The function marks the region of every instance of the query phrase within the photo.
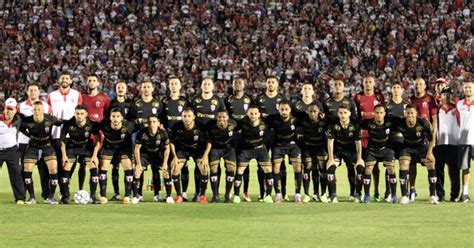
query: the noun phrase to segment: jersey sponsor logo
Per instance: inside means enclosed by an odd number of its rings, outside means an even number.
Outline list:
[[[159,103],[157,102],[155,102],[151,105],[156,108],[159,107]]]
[[[212,99],[211,101],[211,105],[217,105],[218,103],[217,99]]]
[[[250,99],[246,97],[245,99],[244,97],[244,103],[249,104],[250,103]]]
[[[196,98],[195,101],[197,104],[201,103],[202,99],[200,98]],[[198,105],[198,107],[199,107],[199,106]]]

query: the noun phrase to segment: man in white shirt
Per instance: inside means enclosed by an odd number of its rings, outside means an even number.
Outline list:
[[[16,203],[23,206],[25,199],[25,190],[21,172],[22,170],[20,160],[21,154],[18,148],[16,139],[19,128],[19,120],[16,114],[17,103],[15,99],[11,98],[6,100],[4,113],[0,117],[0,140],[3,142],[0,142],[0,168],[4,162],[7,164],[10,182]]]
[[[456,106],[452,101],[452,97],[453,91],[447,87],[439,92],[439,96],[440,104],[438,112],[438,126],[436,146],[434,150],[436,174],[437,176],[436,193],[440,201],[445,201],[444,178],[445,164],[449,165],[448,166],[449,177],[451,182],[450,199],[451,202],[456,202],[459,195],[460,183],[460,175],[457,160],[457,156],[453,156],[453,154],[457,154],[457,146],[459,138],[459,126],[456,114]]]
[[[463,178],[462,182],[463,186],[462,194],[459,201],[464,203],[469,201],[470,199],[468,190],[469,186],[470,172],[469,172],[471,161],[473,157],[474,135],[474,129],[473,131],[474,123],[474,83],[472,79],[468,79],[464,82],[463,89],[465,98],[461,100],[457,103],[457,110],[459,115],[460,123],[460,130],[458,152],[459,155],[458,160],[460,164],[460,168],[462,171]]]

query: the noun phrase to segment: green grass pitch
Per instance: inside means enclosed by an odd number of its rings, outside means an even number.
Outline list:
[[[284,203],[280,204],[266,204],[257,202],[258,186],[256,181],[255,164],[252,168],[250,190],[253,202],[237,204],[214,204],[202,205],[195,203],[185,203],[178,205],[170,205],[152,202],[152,191],[145,191],[145,202],[135,205],[124,205],[114,202],[104,205],[57,205],[53,206],[41,203],[31,206],[14,204],[8,177],[6,165],[0,171],[0,247],[27,246],[119,246],[178,247],[286,247],[290,246],[313,247],[355,246],[376,247],[404,246],[409,247],[474,247],[474,204],[444,203],[437,205],[429,205],[427,201],[428,193],[426,170],[420,166],[418,170],[417,186],[418,196],[416,203],[404,206],[385,203],[358,204],[348,202],[348,185],[345,166],[339,167],[337,174],[338,178],[338,192],[340,204],[311,203],[305,204]],[[292,170],[289,170],[288,192],[294,192]],[[71,194],[77,190],[77,173],[71,183]],[[35,168],[35,190],[40,196],[40,185]],[[194,182],[190,181],[190,189],[194,188]],[[113,187],[109,184],[109,198]],[[224,183],[221,183],[221,192],[224,192]],[[449,190],[449,178],[445,189]],[[150,178],[150,170],[145,176]],[[123,182],[120,188],[123,194]],[[208,199],[212,196],[208,190]],[[121,171],[121,182],[124,175]]]

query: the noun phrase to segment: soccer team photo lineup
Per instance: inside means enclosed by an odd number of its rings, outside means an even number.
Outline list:
[[[474,102],[472,1],[265,1],[257,3],[246,1],[133,1],[127,0],[99,1],[0,1],[0,164],[3,180],[9,177],[8,202],[13,205],[66,205],[156,202],[156,204],[245,204],[250,201],[265,204],[335,204],[339,202],[395,204],[469,204],[470,170],[474,153]]]
[[[198,94],[189,100],[182,95],[180,76],[174,75],[167,80],[167,95],[155,95],[155,85],[145,78],[139,85],[139,96],[133,100],[127,99],[127,85],[124,80],[115,84],[116,97],[112,100],[105,94],[99,91],[100,81],[96,74],[86,76],[88,92],[83,94],[73,88],[70,73],[63,71],[57,83],[59,88],[49,93],[46,102],[39,99],[39,85],[30,82],[26,87],[27,99],[19,103],[13,97],[6,100],[0,128],[0,160],[7,165],[14,198],[17,204],[35,204],[39,201],[51,204],[68,204],[72,201],[79,204],[106,204],[111,200],[121,201],[125,204],[137,204],[143,200],[176,204],[191,201],[206,204],[210,202],[236,203],[251,201],[248,190],[250,162],[255,159],[260,193],[258,200],[265,203],[281,203],[289,200],[299,204],[312,202],[338,203],[337,184],[348,183],[350,188],[349,202],[364,203],[383,201],[394,204],[408,204],[417,198],[415,183],[418,168],[426,168],[429,182],[429,204],[438,204],[444,201],[469,203],[469,171],[474,140],[473,80],[468,76],[463,82],[462,95],[455,96],[446,79],[438,78],[435,83],[434,96],[428,93],[426,81],[420,77],[414,79],[414,94],[405,100],[403,85],[398,81],[392,81],[389,100],[376,90],[374,76],[368,73],[363,80],[363,90],[352,98],[345,96],[345,81],[337,77],[330,81],[332,95],[322,101],[317,100],[312,83],[297,83],[301,94],[298,100],[289,101],[279,93],[280,79],[275,76],[268,76],[265,81],[265,90],[254,99],[246,94],[246,79],[236,77],[232,82],[232,93],[222,98],[214,93],[214,78],[203,76]],[[143,199],[144,173],[149,168],[152,174],[153,199]],[[71,195],[69,183],[75,167],[79,178],[79,191]],[[40,176],[41,196],[36,195],[32,175],[36,166]],[[450,193],[443,190],[445,163],[448,167],[451,184]],[[347,172],[347,178],[336,179],[336,170],[343,164]],[[113,181],[114,195],[108,199],[107,184],[110,177]],[[119,170],[123,170],[124,195],[120,195]],[[194,194],[188,197],[190,175],[194,177]],[[293,171],[295,187],[287,186],[287,177]],[[87,169],[89,173],[89,191],[84,190]],[[163,181],[165,192],[164,198],[159,195]],[[225,192],[219,192],[221,182],[225,184]],[[212,192],[206,195],[209,184]],[[192,158],[194,166],[188,163]]]

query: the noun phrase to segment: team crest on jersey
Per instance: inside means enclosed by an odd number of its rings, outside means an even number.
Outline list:
[[[421,132],[416,132],[416,136],[419,137],[421,136]]]
[[[265,99],[264,98],[260,98],[259,102],[261,103],[265,102]]]
[[[211,111],[215,111],[216,107],[216,105],[211,105],[210,107]]]
[[[50,127],[48,126],[45,127],[45,132],[48,133],[49,133],[50,129]]]
[[[323,128],[321,126],[319,129],[318,127],[318,132],[321,133],[323,132]]]
[[[100,101],[96,101],[95,103],[96,107],[100,107]]]
[[[127,114],[128,114],[129,109],[128,108],[124,108],[124,113]]]
[[[301,105],[303,104],[299,103],[296,105],[297,110],[301,110],[303,106]]]
[[[124,139],[126,135],[125,133],[122,133],[120,137],[122,138],[120,139]]]
[[[201,103],[202,99],[198,97],[198,98],[195,99],[195,101],[197,104]]]
[[[349,137],[353,137],[353,133],[351,132],[349,132],[348,135]]]
[[[153,109],[152,107],[152,112],[155,116],[157,113],[157,108],[155,107]]]
[[[427,103],[425,102],[422,103],[423,108],[427,108]]]
[[[374,103],[373,101],[374,106],[378,105],[380,102],[378,100],[374,100]]]
[[[249,106],[249,104],[245,103],[243,105],[245,111],[247,111]]]
[[[84,134],[85,137],[88,138],[89,138],[89,134],[90,134],[87,130]]]
[[[390,133],[390,129],[389,128],[385,130],[385,133],[388,135]]]
[[[233,136],[233,131],[229,131],[228,136],[231,137]]]
[[[156,140],[155,144],[158,145],[162,144],[161,143],[161,140],[157,139],[159,140]]]
[[[290,130],[295,130],[295,126],[293,125],[292,124],[290,128],[292,129]]]
[[[335,128],[336,131],[339,131],[341,129],[339,125],[336,125]]]
[[[183,106],[179,105],[178,107],[178,111],[180,114],[183,110]]]
[[[198,137],[200,136],[196,135],[193,137],[195,142],[196,141],[200,138]]]
[[[264,135],[264,131],[262,129],[259,133],[260,136],[263,136]]]

